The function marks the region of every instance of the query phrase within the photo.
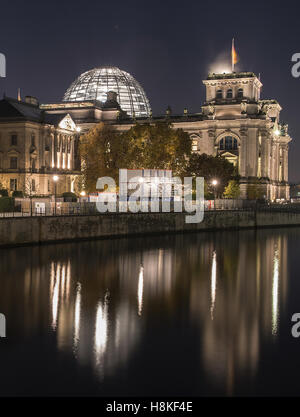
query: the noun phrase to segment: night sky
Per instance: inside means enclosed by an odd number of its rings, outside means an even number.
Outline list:
[[[204,100],[204,88],[202,81],[217,58],[227,54],[229,64],[232,37],[236,38],[236,48],[240,58],[238,70],[260,72],[263,85],[262,98],[276,98],[282,106],[281,121],[288,123],[293,141],[290,154],[290,182],[300,181],[300,165],[298,156],[300,152],[300,114],[299,110],[300,94],[300,78],[296,79],[291,76],[291,56],[300,50],[300,2],[292,1],[208,1],[170,1],[166,0],[156,1],[64,1],[1,1],[0,18],[0,51],[7,56],[7,79],[0,78],[0,94],[16,97],[19,86],[22,96],[29,95],[37,96],[41,103],[60,101],[65,91],[76,77],[85,71],[101,65],[114,65],[129,72],[141,83],[149,99],[154,114],[163,113],[169,104],[175,113],[181,113],[186,106],[190,112],[198,112]]]

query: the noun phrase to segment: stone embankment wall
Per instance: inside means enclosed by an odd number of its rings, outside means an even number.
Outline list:
[[[190,232],[196,232],[216,230],[287,226],[300,225],[300,213],[295,213],[280,211],[234,211],[210,211],[205,213],[203,222],[196,224],[185,224],[185,213],[138,213],[108,214],[84,216],[64,216],[50,217],[38,216],[21,218],[0,218],[0,246],[9,246],[75,240],[139,235]]]

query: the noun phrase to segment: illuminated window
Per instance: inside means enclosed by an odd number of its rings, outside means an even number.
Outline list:
[[[17,179],[10,179],[10,191],[16,191],[17,189]]]
[[[192,145],[192,151],[197,151],[198,149],[198,141],[197,140],[193,140]]]

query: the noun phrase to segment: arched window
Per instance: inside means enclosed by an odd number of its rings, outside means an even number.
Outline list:
[[[216,95],[216,99],[222,99],[223,98],[223,94],[222,90],[218,89],[220,90],[217,90]]]
[[[242,97],[243,99],[243,89],[241,88],[238,89],[237,98],[241,99]]]
[[[238,148],[237,143],[237,139],[230,136],[225,136],[227,137],[222,138],[219,143],[219,149],[228,151],[237,150]]]
[[[232,99],[233,95],[232,89],[228,89],[227,92],[227,99]]]

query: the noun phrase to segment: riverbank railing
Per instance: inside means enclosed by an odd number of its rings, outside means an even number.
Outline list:
[[[17,205],[12,211],[0,213],[0,219],[7,218],[15,218],[37,216],[77,216],[100,215],[105,215],[110,212],[100,213],[97,209],[96,203],[86,202],[57,202],[56,204],[51,202],[51,203],[28,206]],[[300,213],[300,204],[294,203],[281,203],[283,204],[244,200],[239,200],[239,204],[229,204],[227,200],[218,200],[211,204],[205,203],[205,212],[216,212],[221,213],[225,211],[239,212],[240,211],[264,211]],[[170,205],[170,213],[174,213],[172,202]],[[148,213],[151,213],[151,208],[149,202]],[[132,215],[138,215],[141,211],[137,213],[132,213]],[[116,213],[119,213],[118,209]]]

